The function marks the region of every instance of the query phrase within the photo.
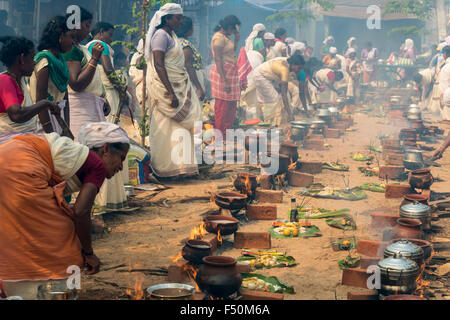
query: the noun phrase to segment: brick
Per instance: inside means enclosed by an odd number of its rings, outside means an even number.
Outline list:
[[[271,249],[271,237],[269,232],[258,233],[250,232],[236,232],[234,235],[234,247],[237,249]]]
[[[259,291],[258,291],[242,289],[241,288],[240,293],[242,297],[241,300],[284,300],[284,295],[279,293],[274,293]]]
[[[371,226],[375,228],[383,228],[388,226],[392,227],[396,225],[397,224],[397,220],[400,218],[399,214],[375,212],[371,214],[372,221]]]
[[[237,269],[239,273],[249,273],[251,272],[251,268],[250,265],[241,263],[237,263],[236,266]]]
[[[344,122],[340,122],[340,121],[336,123],[332,126],[336,129],[338,129],[342,131],[340,132],[345,132],[348,127],[348,124]]]
[[[308,139],[304,141],[304,149],[311,150],[324,150],[324,140],[322,139]]]
[[[391,166],[380,166],[379,175],[380,178],[383,179],[390,179],[392,180],[398,178],[404,171],[404,167],[402,166],[395,166],[389,165]]]
[[[378,291],[374,290],[366,290],[368,291],[361,292],[357,292],[349,291],[347,294],[347,299],[355,301],[368,300],[372,301],[373,300],[379,300],[379,298]]]
[[[409,185],[386,185],[385,198],[390,199],[398,199],[402,198],[406,195],[411,193],[411,186]]]
[[[299,160],[298,163],[299,163],[299,167],[297,170],[297,171],[310,174],[317,174],[322,173],[323,164],[319,161],[305,161]]]
[[[359,254],[371,257],[383,257],[384,251],[384,250],[390,242],[373,241],[367,240],[359,240],[357,243],[357,251]]]
[[[382,258],[380,257],[372,257],[362,256],[361,259],[360,264],[360,268],[362,269],[366,269],[370,266],[377,265],[378,263]]]
[[[169,282],[178,283],[183,283],[189,280],[188,273],[184,270],[184,266],[188,263],[187,262],[176,265],[170,265],[168,268],[168,280]]]
[[[330,139],[335,139],[339,138],[341,134],[341,130],[339,129],[327,128],[325,131],[325,135],[324,133],[325,138]]]
[[[283,193],[282,191],[272,190],[257,190],[256,193],[256,200],[261,203],[282,203],[283,201]]]
[[[272,176],[268,175],[263,175],[259,176],[259,188],[263,190],[270,190],[272,186]]]
[[[368,274],[366,269],[356,268],[348,268],[343,270],[342,281],[342,285],[344,285],[356,287],[363,288],[367,289],[367,281],[371,274]]]
[[[306,173],[303,173],[292,170],[289,170],[287,176],[289,185],[295,187],[307,187],[311,186],[314,182],[314,176]]]
[[[431,200],[431,195],[432,191],[430,190],[422,190],[422,193],[421,194],[425,196],[427,196],[428,201],[430,202]]]
[[[277,219],[277,206],[275,205],[263,204],[251,204],[247,206],[247,218],[251,220],[272,220],[272,221]]]
[[[216,251],[219,244],[219,242],[216,234],[206,234],[202,239],[202,240],[210,243],[212,247],[212,249],[211,247],[212,252]]]

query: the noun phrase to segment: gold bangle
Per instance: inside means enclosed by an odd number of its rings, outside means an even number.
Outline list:
[[[87,64],[95,69],[97,68],[97,65],[95,65],[90,62],[91,63]]]
[[[42,127],[44,127],[48,125],[49,124],[51,124],[51,121],[49,121],[47,122],[43,124],[42,123]]]

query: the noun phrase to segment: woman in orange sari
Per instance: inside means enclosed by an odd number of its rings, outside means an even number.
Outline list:
[[[91,236],[91,209],[98,192],[105,179],[110,179],[122,169],[122,163],[130,149],[129,140],[124,130],[112,123],[91,123],[81,127],[78,143],[54,133],[39,136],[32,134],[20,136],[0,146],[0,175],[0,253],[0,282],[7,296],[20,296],[28,301],[37,299],[38,287],[50,281],[65,281],[71,274],[69,267],[77,266],[81,268],[85,265],[88,274],[99,273],[100,261],[93,252]],[[63,197],[74,192],[79,192],[76,202],[71,209]]]

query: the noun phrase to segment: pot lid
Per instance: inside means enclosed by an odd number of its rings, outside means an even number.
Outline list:
[[[315,120],[310,123],[314,124],[324,124],[326,123],[322,120]]]
[[[328,109],[324,108],[320,108],[322,109],[319,109],[317,114],[319,115],[317,116],[327,116],[331,115],[331,113]]]
[[[403,257],[413,259],[419,258],[423,258],[424,253],[423,249],[415,244],[414,244],[406,239],[401,240],[387,246],[384,253],[386,258],[394,256],[396,254],[400,253]]]
[[[431,208],[427,205],[420,203],[416,201],[416,202],[405,205],[401,207],[401,214],[403,214],[420,217],[427,216],[428,216],[431,211]]]
[[[298,125],[303,126],[312,124],[309,122],[311,121],[305,120],[295,120],[297,121],[293,121],[292,120],[291,125]]]
[[[418,271],[419,267],[416,262],[413,261],[409,259],[405,258],[400,254],[396,253],[393,257],[390,257],[383,260],[379,261],[378,266],[382,271],[394,271],[408,273],[413,273]]]

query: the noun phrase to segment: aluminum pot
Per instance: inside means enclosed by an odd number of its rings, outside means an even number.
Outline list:
[[[37,292],[37,296],[38,300],[78,300],[78,291],[75,289],[68,289],[66,281],[49,281],[39,286]]]
[[[420,266],[424,263],[424,252],[422,248],[413,243],[406,239],[401,240],[393,243],[389,245],[385,248],[384,254],[384,258],[394,257],[396,254],[400,254],[404,257],[409,259],[415,262]]]
[[[408,241],[420,247],[421,247],[424,252],[424,260],[426,261],[431,257],[433,250],[433,245],[431,242],[421,239],[416,239],[408,238]],[[392,243],[399,241],[403,239],[395,239],[391,241],[393,242]]]
[[[331,116],[331,112],[327,109],[329,108],[321,108],[317,111],[316,116],[323,117],[329,117]]]
[[[296,141],[300,141],[304,139],[304,138],[307,134],[307,128],[297,125],[292,125],[291,128],[291,134],[292,132],[291,138]]]
[[[400,208],[400,216],[404,218],[407,218],[419,220],[422,222],[424,231],[425,230],[430,230],[431,228],[431,213],[432,211],[430,206],[416,202],[414,203],[405,205]]]
[[[177,283],[170,283],[166,284],[161,284],[149,287],[146,291],[150,300],[192,300],[192,296],[195,290],[193,286]]]
[[[379,261],[378,266],[380,270],[381,280],[381,289],[382,293],[391,294],[408,294],[414,292],[416,288],[416,281],[419,275],[420,269],[417,263],[409,259],[404,258],[401,254],[396,254],[392,257],[390,257],[383,260]]]
[[[404,155],[404,163],[406,168],[410,170],[417,170],[423,168],[424,166],[423,154],[421,150],[406,149]]]

